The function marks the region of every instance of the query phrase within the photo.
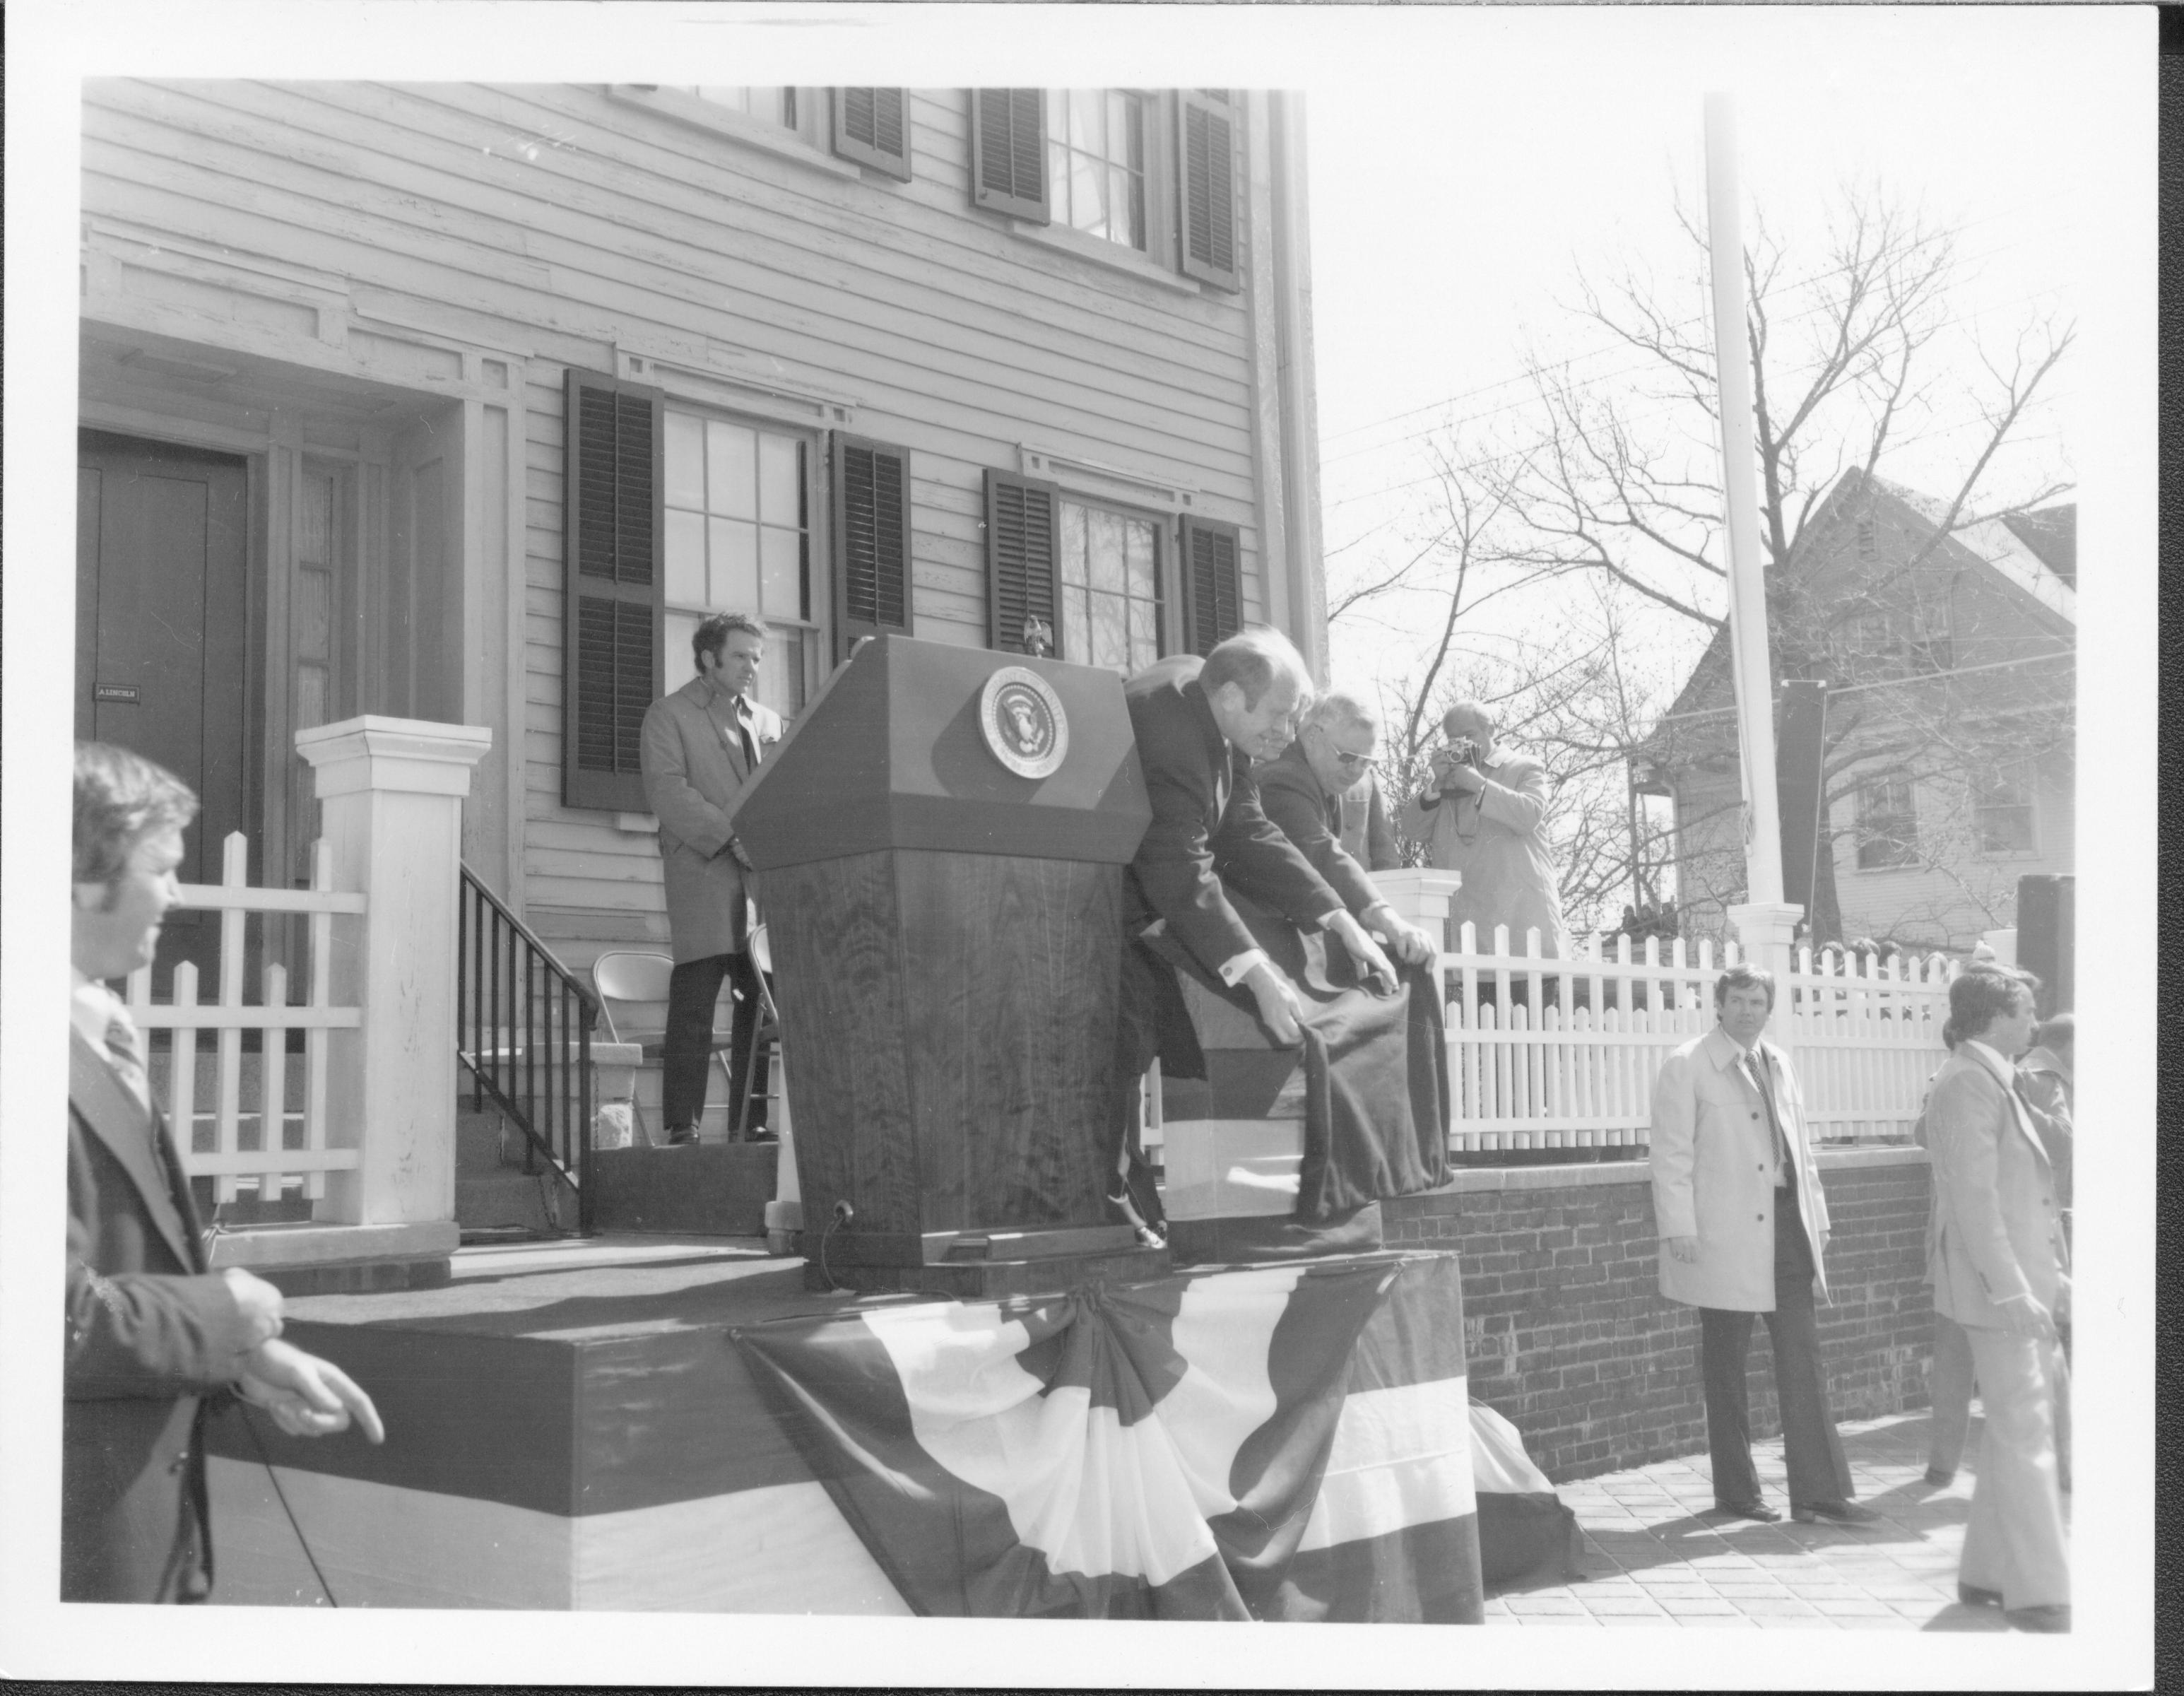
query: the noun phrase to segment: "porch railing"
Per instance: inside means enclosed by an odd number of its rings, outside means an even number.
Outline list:
[[[1496,1155],[1555,1158],[1543,1151],[1617,1150],[1641,1155],[1647,1146],[1652,1088],[1667,1055],[1715,1024],[1711,990],[1717,974],[1741,957],[1732,943],[1718,961],[1710,940],[1690,951],[1680,938],[1663,954],[1658,939],[1591,938],[1569,958],[1545,958],[1535,931],[1518,952],[1502,927],[1483,949],[1473,924],[1463,924],[1455,950],[1442,954],[1451,1096],[1451,1153],[1490,1163]],[[1937,955],[1922,962],[1833,952],[1818,962],[1804,949],[1778,991],[1770,1036],[1792,1055],[1810,1124],[1822,1142],[1890,1141],[1908,1138],[1930,1075],[1946,1055],[1940,1037],[1954,964]]]
[[[535,1173],[540,1155],[577,1194],[579,1232],[593,1231],[592,1035],[599,1012],[590,993],[465,865],[461,871],[457,1037],[459,1057],[471,1074],[474,1106],[490,1097],[525,1137],[525,1170]]]
[[[219,914],[215,1000],[201,1002],[198,966],[186,960],[174,967],[169,998],[154,1001],[150,965],[129,977],[126,998],[134,1023],[148,1035],[148,1068],[156,1092],[170,1106],[179,1155],[189,1177],[210,1179],[222,1222],[239,1202],[263,1219],[287,1197],[312,1205],[326,1199],[327,1173],[358,1170],[362,1155],[359,1147],[328,1146],[329,1032],[359,1029],[360,1009],[333,1004],[330,985],[334,918],[365,912],[365,895],[334,890],[331,844],[315,843],[308,890],[250,886],[246,837],[238,830],[224,840],[219,884],[180,884],[178,907]],[[246,920],[250,913],[299,916],[304,931],[306,986],[302,1001],[292,1006],[288,968],[270,946],[262,950],[259,999],[247,1001]],[[211,1033],[210,1074],[199,1074],[199,1040]],[[290,1056],[290,1032],[300,1033],[302,1053]]]

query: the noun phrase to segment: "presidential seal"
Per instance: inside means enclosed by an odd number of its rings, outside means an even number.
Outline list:
[[[1060,698],[1045,679],[1028,667],[1007,667],[993,672],[987,680],[981,694],[979,722],[989,749],[1006,768],[1024,778],[1042,778],[1057,771],[1067,755],[1068,725]]]

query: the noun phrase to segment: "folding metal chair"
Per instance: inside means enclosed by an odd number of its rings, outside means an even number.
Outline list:
[[[638,1043],[645,1060],[658,1061],[663,1054],[670,979],[674,962],[669,955],[650,951],[611,951],[597,957],[591,969],[610,1041]],[[730,1035],[716,1024],[710,1046],[725,1074],[729,1074]],[[649,1144],[654,1141],[638,1102],[632,1101],[639,1131]]]
[[[771,970],[770,944],[766,925],[762,923],[752,927],[748,945],[758,988],[759,1017],[753,1024],[749,1052],[744,1057],[744,1075],[748,1081],[755,1079],[756,1059],[765,1044],[774,1044],[777,1049],[780,1039],[778,1012],[766,981]],[[742,1141],[749,1121],[752,1091],[747,1087],[744,1097],[735,1104],[731,1131],[733,1140]]]

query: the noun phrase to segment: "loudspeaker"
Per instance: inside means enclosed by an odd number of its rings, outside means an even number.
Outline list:
[[[2075,1007],[2075,877],[2068,874],[2025,874],[2018,880],[2016,962],[2042,979],[2036,1006],[2042,1019]]]

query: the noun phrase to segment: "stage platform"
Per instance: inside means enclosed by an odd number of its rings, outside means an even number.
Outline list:
[[[1204,1604],[1215,1617],[1470,1618],[1479,1616],[1460,1297],[1452,1257],[1346,1256],[1308,1266],[1198,1269],[1074,1301],[955,1305],[930,1297],[818,1293],[805,1289],[804,1262],[767,1257],[762,1239],[634,1236],[460,1251],[448,1286],[291,1301],[287,1336],[348,1369],[373,1395],[388,1431],[383,1448],[349,1433],[314,1443],[230,1411],[211,1424],[217,1602],[222,1604],[766,1613],[1190,1613]],[[1138,1466],[1159,1421],[1179,1480],[1132,1535],[1145,1543],[1150,1602],[1081,1570],[1129,1565],[1134,1555],[1064,1549],[1045,1531],[1056,1514],[1054,1480],[1084,1495],[1083,1478],[1121,1454]],[[948,1429],[1052,1448],[1066,1398],[1084,1381],[1039,1351],[1123,1361],[1095,1368],[1089,1407],[1073,1404],[1084,1453],[1052,1455],[1039,1504],[937,1439],[928,1401],[955,1410]],[[946,1498],[960,1527],[982,1510],[1012,1548],[1006,1593],[973,1572],[936,1589],[922,1522],[902,1517],[928,1496]],[[1248,1470],[1277,1447],[1319,1443],[1301,1496],[1291,1477],[1289,1535],[1238,1556],[1232,1526],[1265,1508]],[[1228,1600],[1217,1606],[1162,1567],[1196,1535]],[[849,1417],[822,1405],[856,1345],[876,1392]],[[967,1379],[941,1382],[913,1362],[988,1349]],[[1006,1407],[963,1403],[1006,1380],[1026,1386]],[[893,1409],[900,1431],[844,1426]],[[1098,1386],[1101,1371],[1128,1381],[1119,1395]]]

